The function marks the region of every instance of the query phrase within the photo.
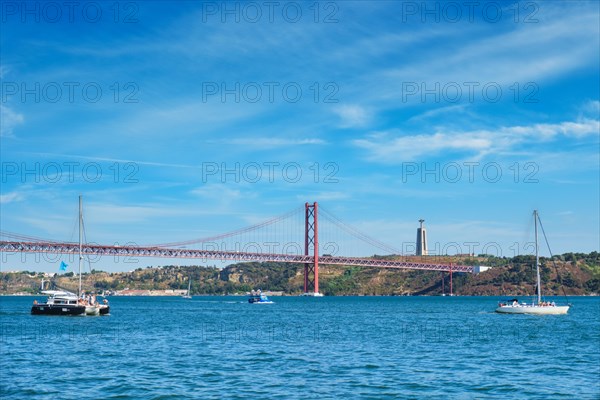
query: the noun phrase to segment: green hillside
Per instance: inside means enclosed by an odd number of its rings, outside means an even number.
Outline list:
[[[168,266],[140,268],[132,272],[114,273],[95,271],[83,275],[83,285],[86,290],[115,291],[127,289],[152,290],[187,289],[188,277],[192,277],[192,293],[217,295],[243,293],[256,289],[280,291],[294,296],[303,292],[303,265],[265,262],[233,264],[223,269],[200,266]],[[450,279],[448,273],[432,271],[397,270],[348,266],[334,266],[320,265],[320,291],[326,295],[436,295],[449,292]],[[493,268],[480,274],[453,273],[453,293],[461,295],[530,295],[535,289],[534,260],[533,256],[519,256],[511,258],[500,258],[488,256],[462,258],[458,257],[419,257],[418,260],[441,263],[460,263],[470,265],[487,265]],[[591,295],[600,293],[600,259],[597,251],[589,254],[569,253],[551,259],[541,258],[541,273],[544,295]],[[4,294],[37,292],[44,274],[24,271],[20,272],[0,273],[0,293]],[[54,282],[60,287],[75,291],[79,280],[71,273],[53,277]]]

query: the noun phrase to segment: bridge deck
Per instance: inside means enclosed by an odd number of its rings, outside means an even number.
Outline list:
[[[310,255],[274,254],[190,249],[155,247],[117,246],[86,244],[82,246],[82,254],[89,255],[127,257],[144,257],[229,260],[236,261],[261,261],[295,263],[312,263],[315,259]],[[323,256],[318,259],[320,264],[333,265],[346,265],[382,268],[448,271],[473,273],[473,266],[424,263],[366,258],[335,256]],[[78,254],[80,246],[76,243],[0,241],[0,252],[20,252],[70,254]]]

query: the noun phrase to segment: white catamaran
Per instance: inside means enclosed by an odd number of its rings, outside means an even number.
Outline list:
[[[83,223],[82,196],[79,196],[79,269],[79,279],[78,294],[66,291],[57,291],[53,290],[41,291],[49,296],[45,303],[39,303],[35,300],[31,310],[31,314],[36,315],[107,315],[110,311],[110,307],[105,299],[102,305],[96,301],[96,296],[91,295],[86,299],[82,290],[82,270],[83,254],[82,250],[83,242]]]
[[[499,313],[516,314],[531,314],[542,315],[563,314],[567,314],[570,307],[569,305],[563,306],[556,305],[554,301],[550,302],[542,301],[540,270],[539,255],[538,232],[538,226],[539,216],[537,210],[534,210],[535,237],[536,267],[537,302],[533,302],[529,304],[520,302],[516,299],[499,303],[498,307],[495,311]]]

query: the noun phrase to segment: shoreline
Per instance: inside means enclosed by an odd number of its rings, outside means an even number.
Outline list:
[[[354,295],[326,295],[322,297],[392,297],[396,298],[405,297],[457,297],[470,298],[479,297],[483,298],[502,297],[520,297],[524,298],[529,297],[535,297],[535,295],[514,295],[510,294],[490,295],[458,295],[456,294],[452,296],[432,295],[367,295],[358,294]],[[182,297],[178,294],[161,294],[152,293],[148,294],[113,294],[102,297]],[[249,294],[196,294],[191,297],[247,297]],[[47,296],[43,294],[17,293],[10,294],[0,293],[0,297],[34,297]],[[596,293],[591,294],[573,295],[556,295],[542,296],[545,298],[583,297],[600,297],[600,294]],[[269,294],[269,292],[262,292],[271,297],[307,297],[300,294]]]

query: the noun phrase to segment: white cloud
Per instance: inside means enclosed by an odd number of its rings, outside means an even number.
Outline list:
[[[22,200],[23,198],[22,194],[18,192],[12,192],[4,194],[0,194],[0,204],[5,204]]]
[[[14,128],[24,122],[24,118],[22,114],[17,113],[8,107],[0,104],[0,137],[12,137]]]
[[[588,113],[592,116],[595,117],[599,117],[600,115],[600,101],[596,100],[591,100],[586,103],[583,107],[583,111],[584,113]]]
[[[343,105],[338,107],[336,107],[333,111],[341,118],[340,127],[345,128],[364,127],[371,121],[371,116],[369,112],[364,108],[360,106],[356,105]]]
[[[537,138],[545,140],[549,140],[561,135],[568,137],[574,137],[579,138],[590,135],[596,134],[600,132],[600,120],[583,119],[576,122],[564,122],[557,124],[536,124],[529,126],[519,126],[501,129],[500,133],[505,133],[509,135],[521,136],[525,138],[528,137]]]
[[[556,124],[537,124],[526,126],[503,127],[496,130],[481,130],[465,132],[438,132],[431,134],[408,135],[402,136],[397,132],[378,133],[363,139],[353,140],[354,145],[368,151],[367,159],[385,163],[392,163],[414,159],[424,156],[433,156],[446,151],[451,151],[465,153],[471,153],[477,157],[481,157],[491,152],[501,152],[510,151],[514,146],[526,142],[540,142],[552,140],[559,136],[581,138],[590,135],[597,135],[600,130],[600,120],[583,119],[576,122],[564,122]]]

